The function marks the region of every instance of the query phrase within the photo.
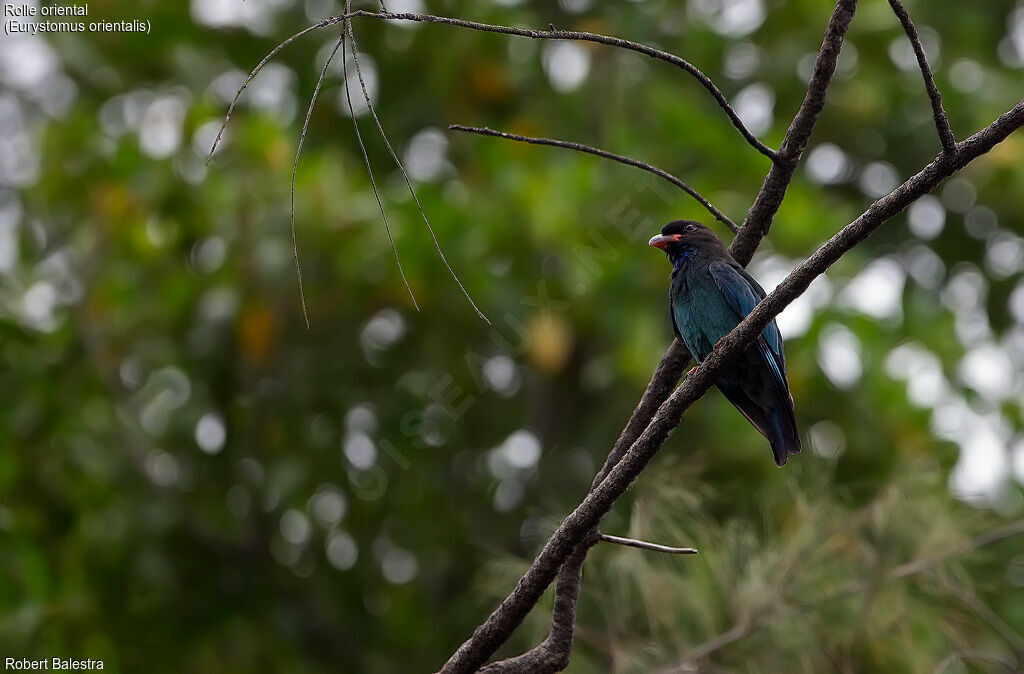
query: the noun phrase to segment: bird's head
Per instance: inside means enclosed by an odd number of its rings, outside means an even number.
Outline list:
[[[698,250],[723,248],[721,241],[709,228],[699,222],[684,220],[677,220],[664,225],[660,234],[650,238],[649,245],[663,250],[672,262],[676,266]]]

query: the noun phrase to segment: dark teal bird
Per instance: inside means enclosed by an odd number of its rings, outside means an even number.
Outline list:
[[[648,243],[665,251],[673,266],[669,296],[671,320],[676,334],[699,363],[708,356],[717,342],[734,328],[767,294],[729,253],[716,235],[701,223],[681,220],[669,223]],[[796,425],[793,401],[788,385],[781,335],[774,319],[758,338],[720,374],[716,384],[725,396],[770,443],[777,466],[784,465],[789,454],[800,453],[801,445]]]

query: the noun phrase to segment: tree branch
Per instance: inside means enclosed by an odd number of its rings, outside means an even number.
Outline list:
[[[856,9],[857,0],[838,0],[828,23],[804,100],[789,127],[778,152],[777,159],[770,169],[738,235],[731,246],[732,255],[744,265],[749,261],[761,239],[768,233],[776,213],[781,205],[798,163],[805,149],[825,103],[826,93],[833,76],[844,39]]]
[[[553,26],[547,31],[529,30],[425,14],[388,12],[382,1],[380,13],[361,10],[353,12],[349,1],[343,14],[326,18],[290,36],[266,54],[240,85],[227,110],[205,161],[208,166],[223,139],[223,135],[242,94],[260,71],[280,52],[296,40],[317,29],[344,22],[350,38],[354,42],[351,19],[359,16],[383,20],[403,20],[450,25],[478,31],[526,37],[533,39],[583,41],[607,45],[632,51],[675,65],[691,75],[710,93],[738,131],[757,151],[773,160],[777,161],[777,152],[760,142],[747,128],[714,82],[699,69],[680,57],[649,46],[615,37],[586,32],[556,30]],[[366,93],[358,62],[358,55],[354,53],[355,66],[368,106],[385,144],[405,178],[444,264],[476,313],[490,325],[489,320],[477,306],[452,269],[444,255],[402,165],[393,151]],[[312,109],[326,70],[326,65],[309,108],[293,166],[291,231],[301,305],[305,322],[308,328],[309,323],[299,262],[294,220],[294,184],[298,161]],[[659,175],[674,182],[693,196],[718,219],[736,232],[736,225],[686,184],[662,171]],[[373,185],[392,250],[395,248],[385,213],[375,186]],[[396,262],[404,284],[418,311],[419,307],[402,269],[395,249]],[[365,158],[366,154],[356,121],[353,116],[355,131]],[[620,156],[619,160],[644,168],[643,164]],[[346,81],[346,95],[351,110],[351,95]],[[367,172],[373,184],[372,170],[367,159]],[[327,64],[333,59],[333,51]],[[657,169],[646,167],[658,173]]]
[[[545,672],[563,669],[568,660],[583,561],[589,548],[600,538],[595,526],[655,454],[678,422],[683,411],[706,391],[728,359],[749,344],[786,305],[806,290],[811,281],[878,227],[942,180],[988,150],[1024,123],[1024,100],[984,130],[959,144],[947,144],[937,112],[949,127],[923,54],[908,17],[904,27],[916,49],[932,102],[943,147],[943,154],[836,234],[795,270],[740,325],[718,343],[712,353],[673,394],[672,390],[690,359],[679,340],[672,343],[584,501],[563,522],[513,591],[446,663],[442,672],[474,672],[503,643],[549,585],[559,574],[552,632],[542,645],[523,655],[494,665],[530,662],[531,657],[544,650]],[[677,66],[695,78],[710,93],[743,137],[773,163],[729,252],[745,266],[772,223],[819,116],[857,0],[838,0],[827,27],[808,90],[777,152],[754,138],[713,82],[692,64],[666,52],[619,38],[577,31],[535,31],[422,14],[386,12],[350,11],[317,23],[283,41],[256,66],[236,93],[211,150],[212,156],[242,92],[271,58],[296,39],[315,29],[357,17],[445,24],[474,30],[541,39],[586,41],[631,50]],[[592,148],[557,141],[520,138],[515,140],[568,147],[643,168],[643,163]]]
[[[664,179],[682,189],[699,203],[719,221],[726,225],[734,234],[739,230],[735,223],[689,185],[671,173],[642,161],[579,143],[554,139],[525,136],[508,132],[494,130],[486,127],[476,127],[457,124],[451,124],[449,130],[506,139],[531,144],[559,147],[593,155],[647,171]]]
[[[956,141],[946,112],[943,107],[941,94],[937,87],[922,44],[919,35],[906,10],[899,0],[889,0],[890,5],[901,24],[913,48],[931,104],[935,126],[944,152],[951,153],[955,151]]]
[[[659,408],[670,395],[690,362],[690,355],[680,340],[675,339],[660,362],[641,399],[605,461],[600,471],[596,474],[591,486],[591,491],[596,488],[649,424]],[[559,581],[556,587],[556,607],[565,578],[568,588],[579,584],[582,575],[582,569],[586,554],[579,555],[581,544],[563,564],[558,572]],[[565,612],[559,615],[556,611],[552,618],[552,630],[574,629],[575,613]],[[541,644],[512,660],[548,653],[552,644],[549,638]],[[595,527],[584,540],[584,544],[595,536],[600,535]],[[564,658],[568,658],[570,653],[564,652]],[[592,546],[586,545],[587,551]],[[495,665],[509,661],[501,661]]]
[[[1024,123],[1024,105],[1024,99],[989,126],[957,145],[954,153],[940,156],[889,194],[876,201],[860,216],[841,230],[789,274],[783,282],[753,309],[735,329],[719,341],[705,360],[691,371],[681,386],[663,403],[647,428],[602,481],[560,525],[510,594],[462,646],[452,656],[440,671],[453,674],[475,672],[520,623],[558,573],[559,567],[609,510],[658,451],[687,408],[705,393],[731,358],[742,351],[762,332],[769,322],[846,252],[855,247],[883,224],[948,177],[997,144]]]

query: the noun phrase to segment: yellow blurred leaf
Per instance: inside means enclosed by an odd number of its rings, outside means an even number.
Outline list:
[[[571,350],[573,339],[571,327],[563,317],[549,313],[533,315],[528,322],[528,330],[530,337],[528,358],[539,370],[550,373],[558,372],[563,368],[569,356]]]
[[[250,304],[241,313],[238,324],[238,338],[243,355],[253,363],[261,365],[266,362],[269,353],[273,345],[276,331],[276,322],[272,311],[265,304]]]

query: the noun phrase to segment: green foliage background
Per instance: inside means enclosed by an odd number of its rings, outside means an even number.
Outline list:
[[[0,656],[102,658],[109,672],[432,672],[508,590],[559,519],[579,501],[672,336],[665,312],[668,264],[644,243],[668,219],[709,217],[690,199],[644,174],[587,156],[444,132],[456,122],[587,142],[675,171],[739,222],[768,169],[693,80],[667,65],[606,48],[581,46],[590,73],[569,92],[554,89],[543,64],[561,64],[548,44],[435,26],[356,24],[365,66],[376,70],[380,117],[398,151],[421,166],[416,186],[444,252],[494,327],[476,317],[441,263],[414,204],[367,116],[359,118],[398,252],[422,311],[414,311],[396,268],[346,112],[340,70],[332,70],[313,114],[296,185],[298,239],[311,327],[305,330],[297,297],[288,230],[289,176],[305,107],[337,28],[323,29],[290,46],[248,91],[210,168],[202,159],[238,79],[281,39],[339,7],[332,2],[163,3],[89,2],[90,19],[150,19],[152,34],[52,35],[32,41],[3,36],[5,186],[0,191],[0,604]],[[1022,518],[1024,359],[1024,137],[1018,133],[935,196],[945,224],[935,237],[897,217],[834,268],[818,288],[810,322],[787,339],[790,378],[807,451],[777,471],[764,442],[715,391],[695,406],[630,494],[606,520],[605,531],[701,548],[698,558],[664,558],[633,550],[596,548],[587,562],[573,671],[655,672],[735,627],[740,636],[679,672],[978,672],[1024,666],[1024,538],[1009,538],[898,580],[887,579],[903,563],[949,552],[977,535]],[[829,142],[845,153],[844,168],[826,185],[802,168],[752,269],[767,283],[867,207],[863,170],[882,161],[901,179],[919,170],[939,149],[918,71],[897,68],[903,36],[885,1],[862,2],[810,151]],[[758,82],[775,96],[764,142],[777,146],[804,93],[800,67],[819,45],[831,3],[772,0],[757,28],[741,37],[715,21],[715,2],[503,3],[430,0],[429,11],[489,22],[592,30],[661,46],[705,69],[731,99]],[[927,40],[954,129],[961,139],[1018,101],[1024,88],[1011,34],[1024,9],[1007,0],[908,4]],[[902,289],[891,312],[872,314],[874,285],[844,290],[877,257],[891,261],[888,279]],[[960,445],[991,478],[979,494],[955,496]],[[536,610],[509,650],[528,648],[546,633],[548,610]],[[255,17],[248,25],[210,25],[217,7]],[[830,379],[821,361],[857,364]]]

